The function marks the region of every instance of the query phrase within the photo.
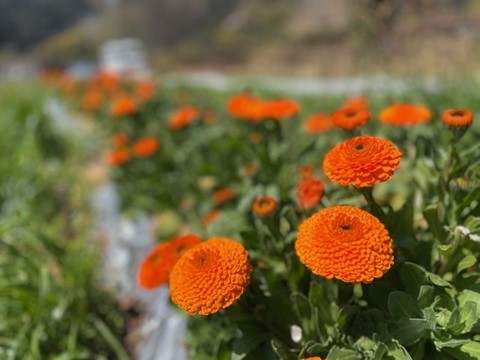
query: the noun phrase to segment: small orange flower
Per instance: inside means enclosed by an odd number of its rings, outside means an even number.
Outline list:
[[[129,96],[125,94],[117,96],[114,100],[111,106],[110,112],[113,117],[120,117],[132,115],[138,112],[138,107],[136,102]]]
[[[320,201],[324,193],[325,188],[323,182],[320,180],[316,180],[309,176],[302,179],[299,184],[297,191],[297,195],[300,206],[304,209],[308,210],[316,206]]]
[[[345,107],[336,111],[332,116],[332,121],[335,126],[345,130],[351,131],[358,127],[365,125],[370,119],[370,114],[365,108],[351,107]]]
[[[328,152],[323,161],[323,168],[325,173],[330,180],[344,186],[353,185],[357,187],[369,187],[375,184],[386,181],[393,175],[399,164],[403,154],[389,141],[371,136],[359,136],[347,140],[337,145]]]
[[[130,157],[130,152],[126,149],[116,149],[108,154],[107,159],[107,163],[110,165],[114,166],[118,166],[123,164],[129,161]]]
[[[263,112],[264,106],[264,102],[248,94],[239,94],[229,100],[227,107],[228,112],[233,116],[247,121],[256,122],[262,120],[264,116]]]
[[[297,115],[299,111],[299,105],[296,103],[288,99],[278,99],[269,101],[264,104],[262,109],[263,117],[275,120],[280,120],[284,118],[291,117]]]
[[[299,168],[299,173],[302,178],[308,178],[312,177],[313,171],[313,166],[308,164],[309,165],[304,165]]]
[[[97,111],[102,107],[103,101],[103,97],[102,93],[98,90],[93,88],[88,90],[83,94],[82,101],[82,105],[85,110],[88,111],[92,112]]]
[[[250,280],[251,269],[248,258],[248,253],[242,244],[227,238],[213,238],[189,250],[179,259],[170,276],[170,290],[172,301],[191,315],[197,313],[201,315],[207,315],[215,313],[233,304],[243,293]]]
[[[120,80],[118,76],[112,73],[104,72],[100,72],[102,73],[97,74],[95,78],[93,79],[93,83],[99,85],[101,89],[110,94],[114,93],[118,91],[120,87]]]
[[[429,121],[432,117],[432,112],[428,108],[412,104],[406,103],[402,103],[398,104],[394,104],[388,107],[381,112],[379,116],[380,121],[393,125],[399,126],[408,125],[414,125]]]
[[[149,252],[140,265],[137,277],[137,281],[140,287],[147,289],[153,289],[168,282],[171,271],[176,263],[187,250],[201,243],[200,237],[196,235],[185,235],[168,242],[162,243],[158,245]]]
[[[191,124],[199,118],[200,114],[199,110],[194,107],[185,107],[178,110],[171,115],[168,121],[169,128],[175,130],[183,129],[184,128]]]
[[[128,144],[128,137],[123,133],[117,133],[112,136],[111,140],[115,147],[122,147]]]
[[[444,124],[451,128],[456,129],[465,129],[471,126],[473,119],[473,113],[468,110],[455,109],[451,109],[443,112],[442,116],[442,120]]]
[[[200,222],[202,226],[206,227],[207,226],[212,223],[216,221],[220,215],[220,211],[216,209],[214,209],[201,218]]]
[[[133,144],[133,153],[138,157],[148,157],[152,155],[152,154],[156,152],[160,144],[158,139],[154,137],[146,137],[139,140]]]
[[[256,199],[255,200],[253,204],[253,208],[252,208],[254,213],[259,216],[266,216],[274,212],[277,206],[277,203],[274,198],[273,198],[269,196],[263,196]]]
[[[258,171],[259,168],[257,163],[253,162],[246,164],[243,168],[243,172],[246,176],[251,177],[255,175]]]
[[[153,81],[147,80],[143,80],[145,81],[140,81],[135,84],[134,92],[139,99],[143,101],[147,101],[151,99],[153,96],[155,92],[155,84]]]
[[[358,283],[370,283],[376,278],[380,278],[393,265],[393,257],[392,240],[384,226],[377,218],[365,211],[351,206],[335,206],[328,208],[322,209],[306,220],[299,227],[299,232],[295,244],[295,250],[301,261],[315,274],[323,276],[329,279],[336,278],[345,282]]]
[[[322,360],[320,357],[316,356],[317,357],[311,357],[301,359],[303,360]]]
[[[347,99],[345,103],[345,107],[352,108],[363,109],[367,109],[368,107],[368,102],[367,98],[357,95],[359,96],[353,96]]]
[[[213,194],[213,201],[215,205],[219,205],[232,199],[236,196],[233,190],[229,188],[223,188],[218,190]]]
[[[327,132],[332,129],[333,125],[331,116],[327,114],[313,114],[303,123],[305,131],[311,134],[318,134],[322,133]]]

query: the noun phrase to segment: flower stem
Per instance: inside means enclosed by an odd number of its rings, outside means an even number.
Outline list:
[[[366,200],[370,209],[370,212],[381,220],[385,217],[385,214],[381,207],[375,200],[373,196],[373,187],[361,187],[363,188],[359,188],[359,190],[362,194]]]

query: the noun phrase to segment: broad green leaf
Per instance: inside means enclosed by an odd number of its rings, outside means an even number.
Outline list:
[[[388,349],[389,347],[388,355],[388,359],[392,358],[395,360],[412,360],[411,356],[405,348],[399,342],[395,340],[392,340],[387,343]]]
[[[440,242],[444,242],[447,237],[447,233],[443,226],[444,222],[441,216],[439,207],[436,205],[429,205],[423,212],[424,217],[428,224],[429,228],[433,234]]]
[[[460,306],[460,317],[461,317],[460,321],[465,323],[465,327],[462,332],[462,333],[466,333],[470,331],[475,324],[477,323],[479,318],[477,314],[477,309],[479,305],[478,304],[471,301],[467,301],[463,306]]]
[[[430,328],[430,324],[426,320],[422,319],[402,319],[389,325],[389,329],[391,336],[395,339],[401,344],[405,346],[409,346],[414,344],[420,340],[427,332]]]
[[[327,359],[332,360],[360,360],[363,358],[361,354],[358,353],[353,350],[341,348],[335,345],[330,350],[327,356]]]
[[[271,340],[271,334],[267,332],[250,332],[252,333],[245,334],[240,338],[235,340],[232,345],[233,350],[231,360],[240,360],[247,356],[251,352],[260,345],[265,342]]]
[[[419,318],[422,314],[415,300],[411,296],[404,292],[398,291],[394,291],[389,295],[388,300],[388,309],[390,313],[394,320],[397,320],[407,318]]]
[[[431,305],[433,301],[434,295],[434,290],[433,286],[427,285],[421,285],[417,300],[419,305],[422,309],[427,307]]]
[[[469,254],[465,257],[458,263],[457,268],[457,273],[459,273],[464,270],[474,265],[477,261],[476,257],[474,255],[470,254]]]
[[[470,341],[466,343],[455,348],[444,348],[445,352],[455,357],[455,359],[464,360],[475,360],[480,359],[480,343],[475,341]]]
[[[400,277],[403,285],[407,291],[409,295],[415,298],[418,296],[419,292],[421,286],[429,283],[427,276],[426,270],[419,266],[415,264],[406,262],[401,268],[400,271]]]
[[[439,276],[435,274],[431,273],[428,273],[428,277],[432,283],[433,283],[438,286],[443,287],[452,287],[452,285],[450,283]]]

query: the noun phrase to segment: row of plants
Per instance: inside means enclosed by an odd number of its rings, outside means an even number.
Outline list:
[[[405,94],[369,94],[349,99],[337,96],[287,98],[259,90],[219,94],[205,89],[164,88],[151,81],[123,81],[104,74],[80,84],[62,76],[50,78],[77,110],[85,111],[109,141],[103,157],[119,190],[125,214],[158,216],[158,244],[146,257],[139,269],[138,284],[149,290],[168,284],[173,303],[190,315],[189,345],[192,359],[480,359],[478,270],[480,214],[478,122],[472,121],[479,104],[473,88],[463,84],[428,93],[413,88]],[[95,92],[97,107],[86,106],[86,98]],[[149,88],[148,97],[140,90]]]
[[[80,138],[60,132],[44,107],[52,93],[42,85],[35,83],[1,83],[0,88],[0,292],[0,359],[55,359],[59,360],[88,359],[129,359],[120,339],[124,336],[125,318],[119,309],[115,299],[99,282],[100,246],[92,237],[93,224],[87,203],[88,187],[80,181],[82,165],[86,158]]]

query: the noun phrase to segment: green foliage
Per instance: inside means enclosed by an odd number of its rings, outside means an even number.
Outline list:
[[[117,310],[113,297],[98,285],[99,245],[88,242],[86,229],[91,226],[82,197],[85,190],[74,183],[77,173],[76,152],[79,146],[55,129],[43,109],[48,94],[44,89],[32,84],[8,86],[2,84],[0,88],[0,244],[0,358],[10,359],[107,359],[114,355],[121,360],[128,358],[119,340],[124,326],[123,314]]]

